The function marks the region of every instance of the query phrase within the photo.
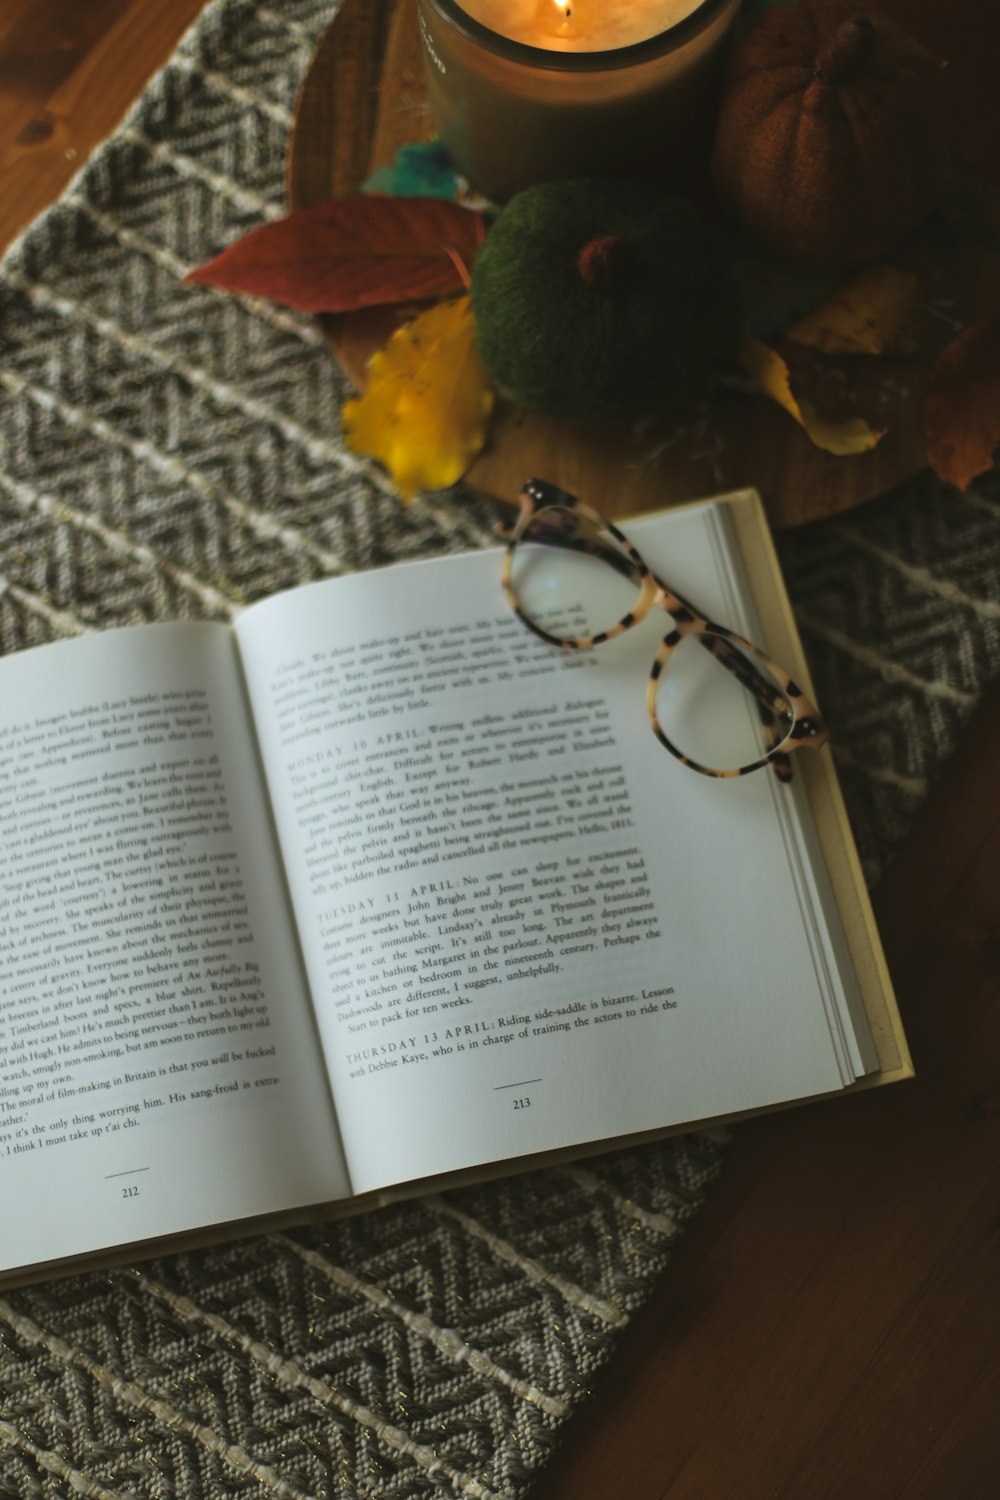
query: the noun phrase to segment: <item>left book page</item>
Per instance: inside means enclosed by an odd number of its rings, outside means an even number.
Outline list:
[[[191,623],[125,629],[32,650],[0,660],[0,1196],[0,1272],[348,1195],[350,1188],[273,838],[230,629]]]

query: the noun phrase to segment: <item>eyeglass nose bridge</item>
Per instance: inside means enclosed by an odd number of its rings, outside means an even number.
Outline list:
[[[643,581],[652,585],[653,591],[652,604],[660,608],[672,618],[676,626],[683,628],[700,620],[704,624],[708,623],[665,584],[651,573],[647,573]]]
[[[664,598],[668,597],[663,587],[648,569],[643,568],[640,579],[639,593],[627,619],[629,625],[639,624],[654,607],[660,607],[670,612]]]

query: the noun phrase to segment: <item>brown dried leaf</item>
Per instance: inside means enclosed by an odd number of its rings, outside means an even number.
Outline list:
[[[913,353],[917,346],[915,323],[920,287],[919,278],[914,274],[889,265],[872,265],[860,269],[847,279],[830,298],[795,323],[787,333],[790,340],[830,355],[899,355]]]
[[[792,391],[790,374],[787,364],[778,352],[757,340],[747,338],[741,352],[742,362],[762,393],[782,406],[800,425],[815,445],[826,452],[840,456],[862,453],[874,447],[884,435],[886,429],[874,429],[862,418],[852,418],[839,421],[820,416],[807,400],[797,398]]]
[[[966,492],[974,478],[992,468],[995,453],[1000,444],[1000,319],[987,319],[971,325],[947,346],[936,362],[925,399],[923,425],[929,463],[940,478]]]

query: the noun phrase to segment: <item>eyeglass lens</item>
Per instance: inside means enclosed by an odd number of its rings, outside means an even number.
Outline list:
[[[657,720],[667,739],[681,754],[710,770],[733,770],[756,762],[785,739],[793,721],[793,709],[780,682],[754,657],[750,656],[728,638],[708,634],[694,634],[684,637],[673,650],[657,682],[655,706]]]
[[[516,547],[511,562],[511,583],[521,611],[535,626],[560,639],[580,640],[605,632],[629,614],[637,602],[642,580],[626,552],[606,530],[579,512],[554,505],[539,510]]]
[[[678,752],[709,770],[732,770],[758,761],[785,738],[793,720],[793,710],[780,681],[754,656],[742,650],[727,635],[708,632],[687,636],[675,647],[657,681],[655,699],[656,716],[663,733]],[[509,577],[521,614],[546,633],[560,640],[583,641],[607,631],[630,614],[640,595],[641,575],[620,543],[599,523],[573,509],[553,505],[539,510],[513,552]]]

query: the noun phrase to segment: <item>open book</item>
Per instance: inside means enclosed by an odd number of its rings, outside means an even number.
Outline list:
[[[0,664],[0,1273],[27,1275],[57,1263],[270,1216],[357,1206],[476,1174],[908,1075],[911,1070],[827,750],[797,756],[790,787],[765,769],[743,779],[710,780],[678,764],[650,732],[643,701],[650,664],[669,621],[661,614],[597,651],[563,652],[530,634],[503,601],[498,550],[322,581],[245,609],[234,626],[182,623],[119,630],[16,654]],[[677,589],[807,681],[758,497],[748,492],[637,521],[628,534]]]

